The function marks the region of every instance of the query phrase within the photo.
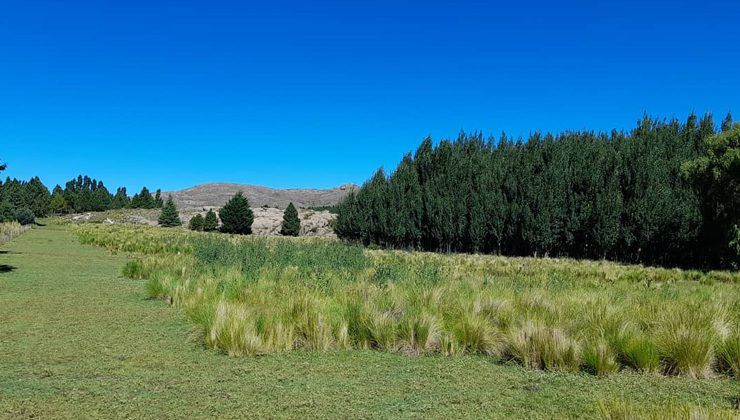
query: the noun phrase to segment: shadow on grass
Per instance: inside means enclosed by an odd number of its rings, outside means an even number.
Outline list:
[[[7,273],[16,270],[16,267],[8,265],[0,264],[0,273]]]
[[[0,250],[0,255],[13,254],[20,254],[19,252],[6,250]]]

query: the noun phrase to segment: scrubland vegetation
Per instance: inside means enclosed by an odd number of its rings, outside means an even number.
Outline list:
[[[740,375],[740,274],[729,272],[707,272],[672,270],[587,261],[376,251],[324,239],[302,240],[239,237],[135,227],[82,225],[75,228],[81,240],[114,250],[146,254],[126,264],[125,276],[146,279],[147,293],[154,298],[165,298],[184,310],[203,331],[206,344],[231,355],[252,355],[304,349],[320,351],[368,349],[412,355],[443,355],[478,354],[534,369],[584,371],[601,376],[627,370],[649,375],[678,375],[700,378]]]

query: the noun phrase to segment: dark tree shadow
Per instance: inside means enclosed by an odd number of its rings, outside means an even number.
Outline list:
[[[0,250],[0,255],[13,254],[20,254],[19,252],[6,250]]]
[[[16,267],[8,265],[2,264],[0,264],[0,273],[5,273],[10,272],[16,270]]]

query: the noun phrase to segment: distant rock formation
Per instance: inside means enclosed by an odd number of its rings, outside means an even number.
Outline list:
[[[298,208],[329,206],[336,205],[350,192],[358,188],[355,184],[347,184],[331,189],[279,189],[243,184],[215,183],[207,183],[180,191],[163,193],[164,198],[171,194],[178,208],[183,210],[222,207],[237,191],[242,191],[248,199],[252,207],[261,207],[265,206],[282,209],[286,208],[291,201]]]

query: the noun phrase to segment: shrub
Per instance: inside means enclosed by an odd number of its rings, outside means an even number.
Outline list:
[[[298,236],[300,231],[300,221],[297,210],[291,201],[288,206],[284,212],[282,226],[281,230],[281,234],[285,236]]]
[[[15,213],[15,220],[22,225],[29,225],[35,223],[35,216],[32,210],[28,208],[24,207],[19,209]]]
[[[190,230],[198,231],[202,231],[204,230],[205,220],[202,215],[198,214],[197,214],[193,217],[192,217],[190,221],[188,226]]]
[[[244,235],[251,234],[251,228],[254,218],[253,213],[250,207],[247,199],[242,192],[238,192],[235,196],[230,199],[218,213],[222,222],[221,230],[227,233],[242,234]]]

